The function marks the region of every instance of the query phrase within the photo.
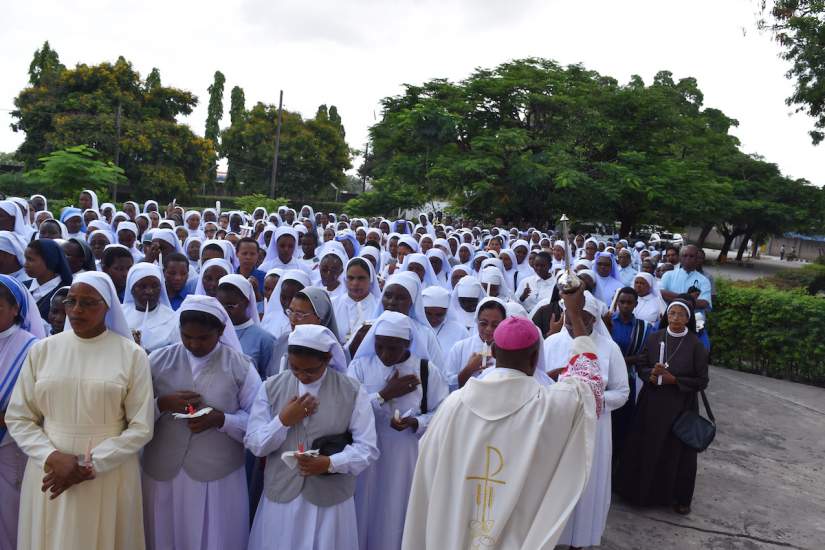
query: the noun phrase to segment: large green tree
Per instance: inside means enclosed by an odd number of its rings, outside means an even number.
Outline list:
[[[350,151],[343,137],[343,125],[332,121],[326,108],[319,108],[315,118],[305,120],[297,113],[284,110],[283,114],[278,166],[276,194],[293,199],[302,200],[313,196],[330,185],[341,187],[346,184],[345,170],[351,167]],[[269,194],[272,159],[274,155],[278,106],[257,103],[251,110],[237,113],[230,127],[222,132],[221,154],[228,159],[233,185],[247,193],[258,193]]]
[[[821,0],[761,0],[763,18],[759,22],[760,27],[771,31],[783,50],[781,56],[792,64],[786,76],[794,81],[794,92],[785,102],[790,106],[795,106],[797,110],[808,114],[815,119],[814,128],[809,133],[814,144],[819,144],[825,137],[825,2]]]
[[[142,81],[138,72],[122,56],[115,62],[89,66],[82,63],[71,69],[60,67],[56,52],[48,48],[49,55],[42,54],[49,44],[45,44],[34,56],[31,85],[22,90],[15,100],[13,131],[25,132],[25,137],[16,154],[29,170],[38,167],[40,158],[52,152],[84,144],[100,152],[103,158],[113,160],[119,152],[118,165],[124,170],[128,183],[123,187],[118,199],[157,197],[163,199],[191,195],[199,185],[208,180],[208,173],[214,158],[214,148],[209,141],[194,134],[188,126],[178,123],[175,117],[190,114],[198,99],[190,92],[160,85],[160,74],[155,69],[146,81]],[[120,140],[117,139],[118,113],[120,107]]]
[[[506,63],[492,69],[478,69],[468,78],[456,84],[439,78],[420,85],[407,85],[403,95],[383,99],[383,118],[370,129],[371,153],[367,175],[373,180],[373,190],[352,202],[353,209],[367,213],[389,213],[392,209],[416,206],[433,197],[445,198],[469,216],[490,220],[498,215],[518,223],[554,219],[564,211],[578,218],[618,221],[624,235],[640,224],[667,220],[671,223],[698,222],[717,219],[719,202],[729,188],[712,167],[717,160],[737,152],[737,140],[727,132],[736,122],[714,109],[703,109],[701,92],[694,79],[673,80],[669,72],[660,72],[648,86],[637,76],[625,85],[578,65],[563,67],[550,60],[530,58]],[[692,197],[694,208],[684,209],[683,197]]]

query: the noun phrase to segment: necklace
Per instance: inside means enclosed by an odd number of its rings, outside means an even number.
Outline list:
[[[682,337],[676,336],[680,341],[676,348],[672,353],[668,353],[669,345],[668,339],[666,336],[665,343],[666,359],[665,363],[669,364],[670,359],[672,359],[677,353],[684,342],[685,339]],[[667,337],[668,336],[672,338],[675,337],[668,331]]]

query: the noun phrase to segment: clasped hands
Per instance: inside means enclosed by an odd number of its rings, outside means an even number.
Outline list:
[[[671,374],[668,370],[665,364],[660,363],[656,363],[649,377],[649,381],[653,384],[658,384],[658,377],[661,376],[662,378],[662,384],[676,384],[676,377]]]
[[[179,391],[158,398],[158,408],[161,412],[178,413],[187,413],[189,405],[197,410],[201,407],[202,398],[198,393],[190,391]],[[225,420],[225,413],[214,409],[207,414],[194,418],[187,419],[188,428],[194,433],[199,433],[211,428],[219,428],[223,427]]]
[[[295,395],[283,408],[279,414],[280,422],[286,427],[291,427],[317,412],[319,404],[319,400],[308,392],[299,397]],[[315,456],[296,454],[296,458],[300,474],[304,476],[320,475],[328,472],[330,465],[330,457],[321,455]]]
[[[59,451],[54,451],[46,458],[45,467],[46,474],[42,481],[41,492],[50,491],[50,500],[53,500],[72,486],[95,478],[95,472],[93,466],[80,464],[77,456]]]

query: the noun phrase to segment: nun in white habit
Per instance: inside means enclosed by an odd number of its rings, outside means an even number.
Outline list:
[[[450,301],[450,292],[440,287],[428,287],[421,292],[428,321],[435,333],[443,352],[448,356],[454,345],[469,336],[469,332],[464,326],[449,315]]]
[[[421,282],[416,274],[408,272],[402,272],[389,278],[383,291],[382,296],[372,318],[377,318],[386,310],[397,311],[409,316],[413,322],[417,337],[427,349],[428,357],[441,368],[445,363],[445,356],[436,336],[427,320],[421,293]]]
[[[374,323],[351,362],[348,371],[349,375],[359,381],[369,397],[375,419],[378,447],[381,456],[358,477],[355,500],[357,513],[359,546],[361,550],[400,548],[408,499],[418,454],[418,443],[437,408],[450,392],[438,366],[429,364],[426,348],[417,342],[412,321],[407,315],[385,310]]]
[[[485,292],[477,278],[471,275],[468,275],[459,280],[452,292],[450,304],[448,311],[448,317],[454,320],[469,331],[474,330],[476,309],[480,300],[485,297]],[[472,308],[468,307],[469,311],[460,305],[462,299],[472,304]]]
[[[176,340],[175,336],[177,323],[177,316],[171,306],[165,286],[162,272],[157,265],[142,262],[132,266],[128,272],[124,296],[123,313],[131,330],[140,334],[138,342],[148,353],[172,343]]]
[[[179,309],[180,332],[192,331],[204,340],[181,338],[182,342],[154,352],[149,357],[156,399],[154,438],[144,449],[142,459],[143,473],[144,519],[148,549],[217,550],[247,547],[249,514],[243,442],[250,410],[262,381],[242,351],[230,319],[218,301],[212,297],[188,295]],[[199,411],[208,408],[213,410],[196,418],[174,418],[173,413],[186,413],[189,405]]]
[[[634,287],[638,295],[638,302],[636,307],[633,312],[635,317],[651,324],[654,328],[658,326],[659,320],[666,309],[666,305],[661,295],[658,283],[654,276],[646,272],[638,272],[634,278]],[[641,292],[645,292],[644,296]]]
[[[347,293],[343,295],[333,298],[332,302],[338,327],[338,333],[343,342],[347,342],[367,320],[371,317],[377,306],[381,296],[375,270],[372,263],[368,259],[361,257],[355,257],[348,261],[345,272]]]
[[[374,416],[365,390],[354,380],[327,367],[336,338],[327,328],[319,325],[299,325],[289,336],[289,368],[267,380],[259,390],[251,411],[245,442],[246,447],[257,456],[267,458],[264,492],[259,503],[250,535],[248,550],[269,550],[273,548],[287,548],[291,550],[355,550],[359,548],[354,498],[355,478],[378,458]],[[297,465],[282,459],[282,453],[303,449],[309,451],[318,436],[336,435],[345,431],[351,435],[353,441],[329,456],[301,457]],[[339,475],[324,476],[325,472]]]
[[[627,368],[621,351],[610,335],[600,316],[602,310],[598,300],[589,292],[585,292],[585,325],[591,324],[591,339],[595,345],[602,379],[605,386],[603,411],[597,423],[596,440],[591,471],[587,485],[574,510],[558,543],[564,545],[579,547],[598,546],[605,528],[611,499],[611,460],[612,448],[611,417],[608,413],[624,405],[629,395]],[[544,343],[546,367],[550,372],[567,366],[573,343],[569,328],[565,329],[547,338]]]

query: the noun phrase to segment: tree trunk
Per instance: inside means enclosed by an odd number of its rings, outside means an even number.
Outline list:
[[[739,247],[737,254],[736,261],[741,262],[744,254],[747,249],[748,242],[753,234],[753,231],[746,231],[744,235],[743,234],[743,239]]]
[[[732,242],[737,235],[734,233],[728,235],[724,235],[724,241],[722,247],[719,254],[717,258],[717,262],[723,263],[727,260],[727,256],[731,246]]]
[[[713,228],[713,224],[709,225],[703,226],[699,235],[696,245],[699,249],[704,248],[705,242],[710,232]]]

